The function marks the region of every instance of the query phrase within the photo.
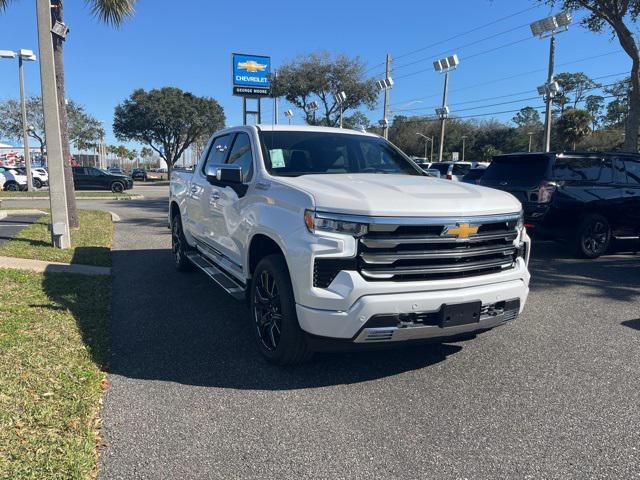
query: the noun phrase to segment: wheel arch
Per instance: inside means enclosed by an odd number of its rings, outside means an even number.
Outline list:
[[[260,260],[265,257],[272,254],[281,254],[287,264],[286,256],[284,254],[284,250],[278,242],[273,237],[263,233],[257,233],[251,237],[248,250],[246,263],[247,267],[247,277],[251,278]]]

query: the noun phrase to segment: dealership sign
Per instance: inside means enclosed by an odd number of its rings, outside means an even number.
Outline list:
[[[270,92],[270,84],[271,62],[270,57],[244,54],[232,54],[233,95],[251,97],[268,96]]]

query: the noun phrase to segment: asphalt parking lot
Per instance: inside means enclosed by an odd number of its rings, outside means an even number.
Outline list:
[[[640,469],[640,255],[623,252],[588,262],[569,258],[564,249],[551,242],[536,242],[533,249],[531,294],[525,311],[515,322],[465,341],[375,352],[320,354],[308,365],[284,369],[265,364],[254,347],[246,308],[227,296],[200,273],[180,274],[173,270],[166,224],[166,187],[147,187],[144,200],[80,202],[81,207],[103,208],[118,213],[113,263],[112,346],[109,384],[104,403],[100,479],[161,478],[442,478],[639,478]]]
[[[38,219],[40,215],[12,215],[0,219],[0,245],[4,244],[16,236],[21,230],[30,225]]]

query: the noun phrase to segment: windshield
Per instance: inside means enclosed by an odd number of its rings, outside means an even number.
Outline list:
[[[403,154],[382,138],[362,135],[304,131],[263,131],[260,133],[265,159],[265,167],[270,174],[276,176],[297,176],[309,174],[345,174],[372,173],[414,175],[423,175],[422,171],[417,168]]]
[[[510,155],[495,157],[491,163],[487,168],[481,180],[481,184],[491,184],[495,185],[505,182],[509,184],[536,184],[543,180],[546,174],[550,159],[547,155]]]

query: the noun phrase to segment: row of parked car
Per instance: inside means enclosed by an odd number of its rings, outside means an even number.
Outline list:
[[[11,191],[20,191],[27,190],[27,180],[26,169],[23,167],[0,167],[0,190]],[[31,169],[32,183],[35,188],[41,188],[48,185],[49,179],[47,169],[39,167],[35,167]]]
[[[614,240],[640,240],[640,155],[623,153],[572,152],[568,153],[521,153],[495,156],[490,164],[470,162],[448,162],[420,164],[428,175],[476,184],[509,192],[517,198],[523,206],[526,227],[532,236],[560,240],[569,244],[577,255],[588,258],[595,258],[605,254]]]

